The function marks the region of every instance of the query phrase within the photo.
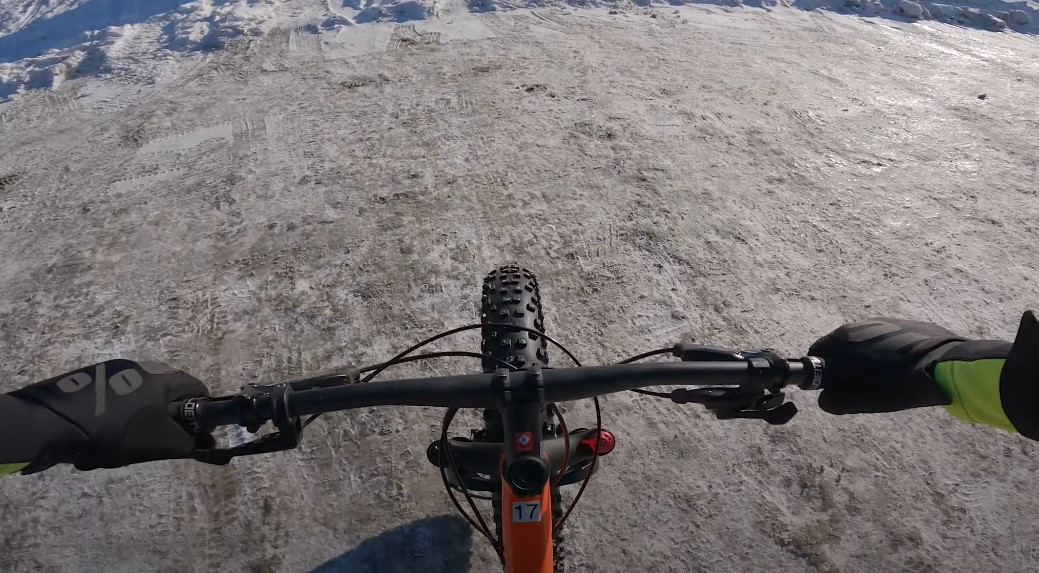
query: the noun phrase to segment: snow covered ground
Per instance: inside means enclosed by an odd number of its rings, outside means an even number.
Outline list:
[[[26,85],[56,88],[24,92],[0,105],[0,359],[8,368],[0,392],[95,360],[119,356],[160,359],[187,369],[224,394],[246,381],[272,382],[348,362],[371,363],[435,331],[475,320],[481,275],[502,261],[517,260],[538,270],[547,307],[547,328],[588,363],[610,361],[687,336],[725,346],[773,346],[794,355],[841,321],[883,314],[933,320],[972,337],[1010,337],[1022,309],[1038,308],[1039,46],[1031,33],[996,32],[895,16],[867,18],[798,9],[687,5],[514,8],[501,4],[344,5],[319,2],[173,4],[161,2],[2,3],[8,96]],[[840,418],[825,415],[801,392],[799,417],[780,429],[745,421],[719,422],[698,410],[621,394],[604,400],[605,422],[619,442],[569,523],[567,572],[1037,571],[1039,447],[1016,436],[957,423],[939,410]],[[455,516],[423,451],[438,430],[441,411],[389,408],[319,419],[297,450],[211,467],[181,460],[87,474],[61,469],[0,479],[0,571],[486,572],[496,570],[492,551]],[[396,374],[462,372],[475,364],[402,366]],[[568,404],[570,425],[591,423],[589,406]],[[462,337],[451,348],[476,349],[473,337]]]
[[[751,6],[768,10],[785,7],[809,10],[824,9],[842,13],[891,18],[904,21],[933,20],[994,31],[1039,32],[1039,5],[1033,0],[966,0],[950,3],[907,0],[697,0],[539,0],[279,0],[47,0],[0,0],[0,102],[25,90],[52,88],[71,78],[102,75],[137,82],[150,82],[165,76],[181,54],[213,51],[232,39],[260,35],[278,26],[295,25],[319,26],[322,34],[343,34],[343,28],[375,22],[402,22],[450,19],[471,13],[528,8],[562,7],[631,9],[700,3],[730,7]]]

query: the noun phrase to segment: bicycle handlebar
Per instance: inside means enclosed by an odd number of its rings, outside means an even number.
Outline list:
[[[227,397],[191,399],[174,407],[174,415],[193,431],[206,432],[223,425],[239,425],[258,429],[263,423],[296,420],[301,416],[376,406],[426,406],[452,408],[498,408],[511,399],[537,400],[547,403],[582,399],[650,386],[694,385],[699,386],[740,386],[723,397],[717,393],[680,390],[670,396],[676,402],[717,403],[727,399],[726,408],[733,411],[732,400],[761,398],[766,390],[773,394],[786,386],[795,385],[804,389],[818,389],[822,384],[823,361],[812,356],[796,360],[783,360],[774,355],[767,358],[740,355],[740,360],[676,362],[515,371],[500,369],[495,373],[396,380],[322,387],[321,379],[307,379],[306,389],[297,390],[292,383],[249,387],[245,393]],[[748,407],[734,403],[738,418],[738,410]]]

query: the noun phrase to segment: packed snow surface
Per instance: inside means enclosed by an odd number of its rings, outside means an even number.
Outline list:
[[[1039,56],[1032,3],[955,6],[923,2],[724,5],[460,2],[44,2],[0,0],[0,55],[6,100],[0,109],[0,392],[114,356],[162,360],[202,378],[217,395],[334,368],[382,361],[428,335],[478,320],[482,275],[502,262],[517,261],[538,272],[549,332],[587,364],[608,363],[685,338],[725,347],[773,349],[800,357],[815,338],[847,320],[889,315],[933,321],[969,337],[1008,339],[1024,308],[1039,308]],[[780,428],[752,420],[720,421],[697,407],[622,393],[603,398],[604,424],[618,439],[566,526],[565,573],[1033,572],[1039,570],[1039,447],[1021,437],[956,421],[940,409],[840,418],[819,411],[813,393],[793,391],[800,414]],[[502,570],[488,544],[455,514],[424,451],[438,435],[443,411],[423,408],[380,408],[324,416],[308,428],[298,449],[213,467],[182,459],[85,474],[62,466],[37,475],[0,477],[0,572],[482,573]],[[479,362],[462,359],[393,367],[388,377],[474,372]],[[571,429],[595,422],[589,403],[562,404]],[[480,349],[471,332],[430,349]],[[465,437],[479,417],[464,411],[451,433]],[[251,437],[238,430],[219,436],[235,444]],[[567,366],[564,354],[550,348],[551,366]]]

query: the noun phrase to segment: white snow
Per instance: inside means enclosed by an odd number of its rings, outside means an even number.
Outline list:
[[[310,0],[196,0],[188,3],[181,0],[0,0],[0,102],[32,89],[56,88],[69,79],[87,76],[105,76],[133,84],[150,84],[189,59],[182,56],[221,49],[228,41],[244,36],[260,35],[281,24],[319,26],[323,41],[331,41],[347,53],[373,49],[371,32],[362,30],[366,24],[381,22],[415,22],[442,27],[449,24],[461,32],[456,40],[481,38],[480,25],[469,15],[502,10],[547,7],[583,7],[604,6],[620,9],[697,3],[776,9],[826,9],[868,17],[885,16],[894,18],[929,19],[995,31],[1007,30],[1039,34],[1036,24],[1039,7],[1035,0],[960,0],[954,4],[892,0],[655,0]]]
[[[276,20],[280,0],[198,0],[191,2],[175,0],[0,0],[0,100],[30,89],[57,87],[64,79],[93,75],[127,76],[146,80],[158,77],[173,53],[214,50],[230,39],[244,35],[260,34]]]
[[[902,0],[897,4],[895,9],[896,13],[903,15],[909,18],[917,19],[922,17],[924,13],[922,6],[916,2],[909,0]]]
[[[1031,23],[1032,19],[1030,15],[1026,12],[1022,10],[1013,10],[1008,13],[1012,23],[1018,26],[1026,26]]]

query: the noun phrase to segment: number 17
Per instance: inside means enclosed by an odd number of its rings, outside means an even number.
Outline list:
[[[514,502],[513,505],[514,522],[524,523],[525,522],[541,522],[541,505],[539,501],[533,502]]]

